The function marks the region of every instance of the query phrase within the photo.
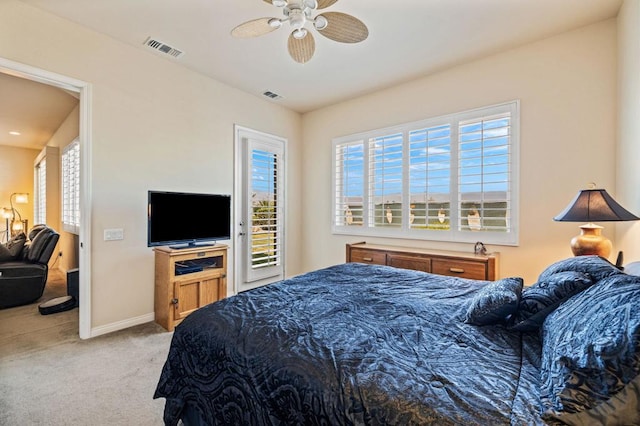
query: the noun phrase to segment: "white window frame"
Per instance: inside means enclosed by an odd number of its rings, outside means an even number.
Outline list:
[[[61,214],[62,220],[62,227],[64,231],[79,235],[80,229],[80,146],[79,139],[76,139],[63,149],[61,160],[62,167],[62,210]]]
[[[456,242],[474,243],[480,241],[490,244],[517,246],[519,242],[519,138],[520,106],[519,99],[509,102],[418,121],[387,128],[374,130],[335,138],[332,144],[332,200],[331,204],[332,230],[333,234]],[[504,113],[510,113],[508,190],[507,191],[508,206],[507,225],[508,231],[493,231],[489,230],[473,231],[461,228],[460,212],[461,208],[458,186],[459,163],[458,138],[459,123],[478,118],[487,117]],[[450,183],[450,228],[446,230],[413,229],[410,225],[409,178],[409,165],[407,160],[409,149],[409,133],[414,130],[439,126],[449,123],[451,134]],[[403,134],[403,165],[404,169],[401,196],[401,226],[389,226],[373,226],[367,222],[371,216],[371,186],[369,172],[370,166],[369,141],[398,133]],[[347,226],[337,210],[341,195],[338,185],[338,174],[342,172],[338,164],[338,149],[342,146],[361,143],[364,149],[364,170],[362,194],[363,202],[363,224],[359,226]]]

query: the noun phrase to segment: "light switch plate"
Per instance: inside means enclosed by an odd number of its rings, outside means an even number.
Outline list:
[[[124,230],[119,228],[117,229],[105,229],[104,232],[104,241],[108,241],[123,240],[124,238]]]

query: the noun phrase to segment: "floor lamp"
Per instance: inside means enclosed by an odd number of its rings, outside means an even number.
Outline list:
[[[12,219],[12,212],[10,208],[2,207],[4,208],[0,208],[0,213],[5,220],[5,229],[4,234],[5,242],[9,241],[10,235],[10,219]]]
[[[13,204],[15,199],[16,204],[28,204],[28,193],[13,193],[10,197],[10,203],[12,215],[10,234],[12,236],[18,233],[27,231],[28,223],[27,219],[23,220],[19,211],[15,208]],[[16,215],[18,219],[16,221]]]

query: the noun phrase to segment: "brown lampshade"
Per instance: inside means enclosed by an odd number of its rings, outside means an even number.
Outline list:
[[[619,204],[603,189],[588,189],[580,191],[567,208],[554,218],[555,221],[578,222],[589,222],[581,227],[581,235],[573,238],[571,242],[572,252],[576,255],[597,255],[607,258],[611,251],[612,246],[611,241],[601,235],[602,226],[595,225],[593,222],[622,221],[640,220],[640,218],[629,212]]]

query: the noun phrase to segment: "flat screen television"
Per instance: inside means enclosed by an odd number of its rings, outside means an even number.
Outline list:
[[[231,238],[231,195],[155,191],[149,190],[147,211],[148,215],[148,246],[170,246],[174,248],[184,248],[214,244],[218,240],[226,240]]]

